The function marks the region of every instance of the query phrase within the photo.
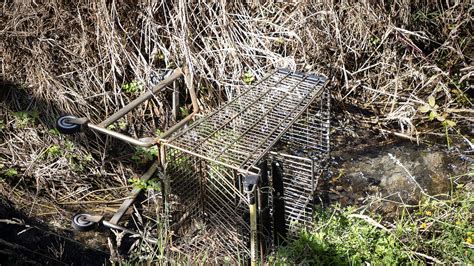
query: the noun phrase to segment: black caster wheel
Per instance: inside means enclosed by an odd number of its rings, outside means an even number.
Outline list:
[[[56,122],[56,127],[60,133],[67,134],[73,134],[81,131],[81,125],[77,124],[70,123],[68,120],[69,119],[76,119],[76,116],[66,115],[58,118]]]
[[[97,223],[89,221],[85,218],[92,216],[88,214],[78,214],[74,216],[72,220],[72,226],[75,230],[83,232],[92,230],[93,229],[96,227]]]

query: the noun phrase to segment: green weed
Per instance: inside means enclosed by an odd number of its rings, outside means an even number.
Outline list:
[[[462,190],[454,193],[449,200],[438,200],[431,198],[424,198],[413,212],[402,206],[401,215],[393,221],[386,221],[382,215],[362,213],[359,209],[334,207],[330,209],[318,209],[313,230],[303,231],[298,239],[287,246],[281,247],[271,261],[277,264],[284,263],[296,263],[326,265],[368,264],[379,265],[419,264],[434,263],[450,263],[468,264],[474,260],[474,252],[472,248],[472,241],[474,232],[472,215],[471,210],[474,199],[471,192]]]
[[[137,163],[145,163],[149,161],[153,160],[158,157],[158,152],[159,154],[158,148],[155,146],[149,148],[137,147],[134,154],[131,158],[131,159]]]
[[[76,172],[81,172],[85,170],[87,166],[88,165],[92,162],[93,158],[91,154],[89,153],[85,155],[82,156],[71,153],[66,153],[66,158],[68,159],[68,163],[72,170]]]
[[[252,84],[255,80],[255,77],[253,73],[249,71],[247,71],[247,72],[243,74],[242,79],[244,83],[248,85]]]
[[[8,169],[4,172],[4,175],[7,177],[14,177],[18,175],[18,172],[16,168],[10,168]]]
[[[369,41],[371,42],[369,43],[373,46],[377,46],[379,45],[381,40],[376,36],[372,36]]]
[[[128,182],[132,184],[134,188],[137,188],[145,190],[150,190],[161,191],[161,185],[158,179],[156,179],[156,178],[145,181],[144,181],[137,177],[133,177],[128,180]]]
[[[274,40],[274,44],[277,46],[283,46],[285,44],[285,40],[281,37],[278,37],[278,38]]]
[[[15,122],[17,128],[22,129],[26,127],[26,126],[35,122],[39,117],[39,113],[36,111],[19,111],[19,112],[12,113],[14,114],[16,124]]]
[[[185,107],[180,107],[180,109],[179,107],[180,111],[182,117],[187,117],[189,114],[189,110]]]
[[[122,86],[122,91],[129,94],[135,94],[141,90],[142,89],[142,85],[138,82],[136,81],[132,81],[128,83],[127,83]]]
[[[62,134],[57,130],[59,129],[54,128],[53,129],[49,129],[48,131],[51,135],[55,136],[59,136]]]
[[[72,151],[71,152],[75,150],[75,146],[74,142],[70,141],[71,140],[67,140],[65,141],[65,145],[64,145],[66,150],[68,151]]]
[[[447,119],[448,113],[446,113],[440,114],[438,108],[439,110],[439,107],[436,103],[436,101],[434,97],[429,95],[428,100],[428,104],[426,104],[422,106],[420,106],[418,110],[422,113],[428,113],[428,117],[430,121],[436,120],[440,122],[444,129],[447,143],[448,149],[450,148],[451,141],[448,130],[455,127],[457,123],[452,120]]]
[[[65,145],[65,149],[69,152],[66,153],[66,158],[68,159],[68,163],[72,170],[76,172],[80,172],[84,171],[89,164],[93,161],[93,157],[91,153],[82,154],[75,152],[73,152],[76,148],[73,142],[69,141],[66,141]]]
[[[159,137],[160,136],[164,133],[162,130],[158,129],[155,130],[155,135]]]
[[[112,130],[114,130],[118,128],[118,129],[122,130],[122,131],[127,129],[127,124],[125,120],[121,119],[120,120],[114,123],[109,125],[108,127],[107,125],[107,129]]]
[[[52,158],[53,159],[59,157],[61,154],[61,150],[60,146],[56,145],[52,145],[48,147],[45,152],[45,156],[48,158]]]

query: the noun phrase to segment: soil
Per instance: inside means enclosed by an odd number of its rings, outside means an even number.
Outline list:
[[[109,256],[107,252],[96,249],[87,248],[84,244],[74,240],[72,231],[61,231],[53,230],[41,222],[28,217],[24,214],[16,210],[13,204],[2,196],[0,196],[0,265],[102,265],[107,264]]]

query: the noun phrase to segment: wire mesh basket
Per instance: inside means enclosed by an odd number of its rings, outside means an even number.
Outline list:
[[[257,253],[263,254],[285,239],[296,237],[300,229],[310,226],[313,213],[312,203],[318,180],[329,152],[329,92],[325,89],[326,77],[319,75],[307,74],[281,69],[268,75],[258,83],[249,87],[232,100],[185,128],[173,134],[164,144],[166,151],[165,178],[170,224],[176,238],[175,246],[188,253],[207,251],[216,256],[255,260]],[[255,191],[246,188],[249,177],[258,177]]]
[[[156,85],[98,124],[94,124],[86,117],[76,117],[72,115],[64,115],[58,118],[56,126],[61,133],[72,134],[86,130],[92,130],[141,147],[160,146],[159,158],[140,178],[140,182],[147,182],[155,173],[159,172],[165,206],[163,214],[174,236],[171,247],[191,255],[206,254],[215,258],[222,258],[222,262],[251,260],[251,264],[256,265],[258,257],[264,259],[264,254],[285,240],[295,238],[300,230],[310,226],[313,214],[313,199],[319,177],[324,169],[324,164],[329,152],[329,118],[330,98],[325,86],[327,77],[281,69],[268,75],[255,85],[248,86],[237,96],[211,113],[187,126],[200,111],[193,85],[187,87],[193,106],[193,112],[174,125],[158,137],[143,138],[139,139],[108,129],[110,125],[173,83],[173,111],[178,109],[179,95],[175,85],[180,77],[189,78],[187,69],[177,68]],[[110,219],[98,214],[79,213],[72,218],[72,226],[81,232],[91,230],[100,225],[137,236],[142,234],[119,224],[122,218],[131,206],[142,189],[134,188]],[[159,240],[142,235],[145,240],[155,243]]]

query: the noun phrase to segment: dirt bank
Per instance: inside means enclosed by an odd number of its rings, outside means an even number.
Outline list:
[[[53,229],[35,219],[27,217],[26,215],[16,210],[13,204],[2,196],[0,196],[0,265],[103,265],[107,263],[109,257],[107,252],[95,249],[91,249],[84,246],[84,244],[76,241],[71,231],[67,230],[63,230]]]

